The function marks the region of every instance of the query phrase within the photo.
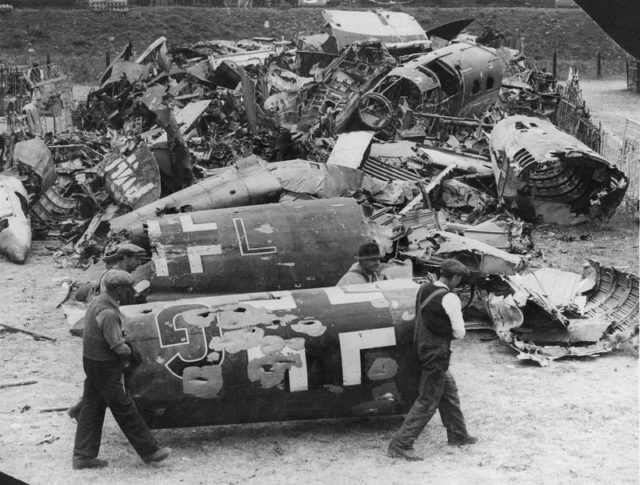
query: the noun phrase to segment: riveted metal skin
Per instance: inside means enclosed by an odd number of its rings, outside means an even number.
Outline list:
[[[390,280],[369,284],[326,288],[199,298],[124,307],[126,336],[141,356],[141,361],[127,376],[128,389],[151,428],[161,428],[304,419],[315,419],[405,413],[415,398],[419,370],[413,352],[414,303],[418,285],[410,280]]]
[[[143,267],[136,274],[137,279],[148,279],[151,283],[151,300],[157,292],[168,294],[161,299],[176,299],[175,292],[215,294],[310,288],[334,285],[353,263],[360,245],[371,240],[367,221],[359,205],[351,198],[333,198],[318,200],[300,201],[175,214],[149,220],[133,232],[133,241],[151,249],[153,268]],[[140,275],[146,270],[151,273]]]
[[[590,219],[608,219],[622,201],[628,185],[628,179],[618,168],[572,136],[559,130],[550,121],[522,115],[513,115],[505,118],[497,123],[490,137],[491,153],[499,196],[517,203],[519,215],[527,220],[541,219],[545,222],[558,223],[575,223]]]

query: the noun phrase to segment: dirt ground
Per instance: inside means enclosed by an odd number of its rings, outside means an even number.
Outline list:
[[[70,336],[61,309],[51,310],[48,300],[56,293],[58,277],[78,277],[80,270],[54,268],[48,242],[36,242],[27,263],[21,267],[0,259],[0,300],[3,304],[3,323],[29,328],[56,338],[55,342],[36,340],[24,334],[0,332],[1,383],[22,380],[36,380],[36,384],[0,389],[0,470],[32,484],[216,484],[413,484],[417,483],[450,484],[638,484],[638,355],[630,348],[596,358],[561,360],[546,368],[516,360],[513,352],[487,332],[471,332],[462,342],[454,342],[452,372],[458,381],[463,409],[471,433],[480,437],[477,445],[460,449],[447,447],[445,430],[437,416],[415,445],[426,457],[425,462],[409,463],[388,458],[385,453],[389,439],[402,420],[398,417],[371,419],[285,423],[163,430],[155,432],[160,442],[175,451],[162,467],[146,467],[136,456],[110,415],[106,419],[100,456],[112,463],[102,471],[72,471],[71,458],[75,425],[62,411],[47,412],[43,410],[71,406],[82,393],[81,340]],[[638,274],[638,219],[632,215],[618,214],[605,226],[582,225],[576,227],[538,226],[533,237],[542,254],[531,260],[531,267],[551,266],[579,272],[588,257]],[[600,82],[600,86],[584,83],[585,96],[594,116],[615,116],[610,108],[619,95],[608,92],[610,84]],[[630,117],[638,106],[625,100],[616,116]],[[579,236],[589,234],[591,240],[581,240]],[[589,96],[603,100],[596,105]]]

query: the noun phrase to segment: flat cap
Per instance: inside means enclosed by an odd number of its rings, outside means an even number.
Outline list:
[[[136,245],[129,243],[125,243],[118,246],[116,250],[116,256],[146,256],[146,251],[142,248]]]
[[[381,259],[381,256],[378,244],[372,241],[367,243],[362,244],[359,248],[359,253],[356,259],[361,260]]]
[[[104,284],[106,289],[112,289],[117,287],[126,286],[132,286],[135,282],[133,278],[130,274],[125,271],[114,269],[106,272],[103,279]]]

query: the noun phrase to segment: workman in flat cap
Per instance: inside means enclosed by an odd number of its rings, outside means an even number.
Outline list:
[[[426,283],[419,288],[416,299],[414,344],[416,355],[421,367],[419,394],[402,425],[389,444],[388,455],[412,461],[424,460],[413,448],[415,441],[438,409],[442,422],[447,431],[449,445],[458,446],[474,444],[478,439],[469,435],[461,409],[456,383],[449,370],[451,340],[464,338],[465,330],[460,298],[451,291],[471,272],[465,265],[454,259],[446,259],[441,263],[439,280]]]
[[[101,442],[101,437],[106,408],[108,407],[119,426],[135,450],[145,463],[160,462],[169,456],[171,449],[159,447],[157,443],[124,386],[124,369],[130,365],[133,351],[130,345],[126,343],[122,326],[123,318],[118,305],[131,292],[134,281],[131,275],[125,271],[113,269],[103,277],[104,292],[91,301],[87,309],[85,326],[83,336],[83,367],[86,375],[81,407],[77,425],[72,463],[73,469],[100,468],[107,466],[109,462],[97,458]]]
[[[389,279],[382,270],[380,250],[377,243],[372,241],[361,245],[359,249],[357,260],[340,279],[336,286],[340,286],[367,283]]]
[[[124,271],[128,273],[132,273],[140,266],[142,258],[146,256],[145,250],[137,245],[126,243],[105,252],[104,258],[107,268],[102,274],[98,280],[86,285],[85,288],[79,289],[78,293],[85,293],[87,301],[91,301],[98,296],[105,293],[105,278],[113,271]],[[148,290],[148,283],[145,288],[137,290],[134,286],[134,291],[128,291],[120,297],[122,297],[119,303],[122,305],[128,305],[145,303]],[[74,405],[70,407],[67,411],[68,416],[73,419],[77,419],[79,415],[82,404],[82,399]],[[140,285],[147,282],[141,282]],[[77,295],[75,299],[79,299]]]
[[[99,278],[93,282],[84,284],[79,287],[75,297],[79,301],[90,301],[104,291],[103,278],[110,270],[121,270],[132,274],[142,263],[143,258],[146,258],[146,251],[142,248],[136,245],[129,243],[123,243],[114,248],[107,249],[103,257],[107,269],[103,271]],[[146,302],[146,296],[148,285],[144,285],[147,289],[142,289],[129,295],[127,300],[121,302],[122,305],[140,304]]]
[[[136,245],[129,243],[120,244],[114,251],[106,251],[103,258],[109,267],[102,275],[98,283],[98,288],[95,289],[95,293],[100,294],[104,292],[104,278],[110,271],[117,270],[121,270],[132,274],[142,263],[142,258],[146,257],[146,251],[142,248]],[[131,304],[144,303],[144,299],[134,293],[128,294],[128,300],[122,301],[121,304],[126,305]]]

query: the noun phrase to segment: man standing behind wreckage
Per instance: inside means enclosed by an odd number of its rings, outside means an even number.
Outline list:
[[[380,263],[381,257],[378,245],[373,241],[360,245],[357,262],[353,264],[345,274],[341,277],[336,286],[343,286],[347,285],[368,283],[388,279],[386,275],[382,272]]]
[[[107,466],[108,462],[97,458],[100,447],[102,430],[106,408],[109,407],[113,416],[126,437],[145,463],[161,462],[170,454],[170,448],[160,448],[138,411],[134,403],[124,386],[124,369],[131,363],[132,349],[125,341],[122,326],[123,318],[118,305],[133,289],[134,280],[130,274],[121,270],[111,270],[103,278],[105,290],[89,304],[86,314],[85,326],[83,334],[83,367],[86,375],[81,409],[78,419],[72,463],[73,469],[100,468]]]
[[[418,291],[416,298],[416,311],[414,341],[416,355],[421,367],[419,394],[402,425],[389,444],[388,454],[393,457],[399,457],[412,461],[424,460],[413,448],[414,442],[438,409],[447,432],[449,445],[464,445],[476,443],[476,438],[469,436],[460,406],[457,387],[454,379],[449,370],[451,340],[464,338],[465,329],[460,300],[452,291],[470,272],[465,265],[454,259],[446,259],[440,264],[440,280],[423,284]]]

